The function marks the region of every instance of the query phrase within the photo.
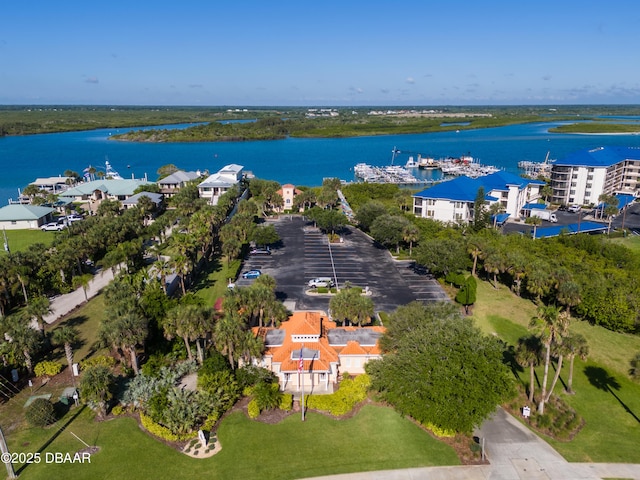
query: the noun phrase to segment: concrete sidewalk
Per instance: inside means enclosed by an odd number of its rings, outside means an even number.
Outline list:
[[[490,465],[466,466],[432,467],[344,474],[331,476],[316,477],[312,480],[592,480],[605,478],[640,479],[640,464],[590,463],[569,463],[556,451],[539,437],[501,408],[498,408],[491,418],[485,421],[481,427],[473,433],[480,438],[484,438],[485,450]]]

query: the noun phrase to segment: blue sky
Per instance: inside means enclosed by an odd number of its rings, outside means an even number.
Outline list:
[[[143,2],[114,0],[108,2],[31,0],[4,1],[0,11],[0,104],[220,105],[293,105],[310,106],[566,104],[640,104],[640,3],[635,0],[584,1],[566,0],[521,2],[512,0],[332,1],[196,0]]]

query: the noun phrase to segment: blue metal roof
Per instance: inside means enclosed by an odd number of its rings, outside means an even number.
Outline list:
[[[522,208],[522,210],[545,209],[547,205],[543,203],[527,203]]]
[[[579,224],[560,225],[545,227],[539,227],[535,229],[535,238],[543,238],[557,236],[563,233],[573,234],[582,233],[590,233],[599,232],[601,233],[606,231],[608,227],[602,223],[592,222],[582,222]],[[533,228],[531,231],[533,237]]]
[[[592,149],[584,149],[573,153],[562,159],[557,160],[553,165],[564,166],[602,167],[608,167],[624,160],[640,160],[640,148],[636,147],[624,147],[609,146]]]
[[[618,202],[616,206],[619,210],[627,206],[635,201],[635,196],[628,194],[618,194],[614,195]],[[606,204],[601,202],[594,208],[597,210],[604,208]]]
[[[510,185],[516,185],[520,188],[524,188],[530,184],[535,184],[544,185],[545,182],[537,180],[527,179],[506,171],[500,171],[478,178],[485,188],[486,191],[497,190],[501,190],[506,191]]]
[[[473,179],[466,176],[461,176],[452,180],[440,183],[422,191],[414,195],[415,197],[437,199],[445,199],[455,201],[474,202],[479,188],[483,186],[478,179]]]
[[[492,174],[476,178],[472,178],[465,176],[461,176],[449,181],[443,182],[420,192],[414,195],[415,197],[437,199],[444,199],[456,201],[474,202],[479,188],[483,187],[486,193],[485,200],[496,201],[500,199],[488,194],[492,191],[507,191],[509,185],[516,185],[520,188],[523,188],[530,184],[544,184],[545,182],[523,178],[508,172],[499,171]]]

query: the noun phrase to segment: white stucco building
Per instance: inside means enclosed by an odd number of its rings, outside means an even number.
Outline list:
[[[235,164],[229,164],[210,176],[198,185],[199,196],[206,199],[210,205],[216,205],[220,196],[242,180],[243,174],[243,166]]]
[[[561,204],[594,205],[598,204],[600,195],[627,194],[637,196],[639,191],[640,165],[640,148],[634,147],[601,147],[593,149],[586,149],[575,152],[562,159],[557,160],[553,165],[551,172],[552,202]]]
[[[467,223],[473,220],[473,210],[476,197],[480,188],[484,189],[485,203],[489,204],[500,203],[502,211],[513,217],[518,217],[523,206],[527,203],[536,201],[540,196],[540,191],[545,183],[538,180],[527,179],[504,171],[500,171],[495,173],[477,178],[462,176],[436,185],[414,195],[413,211],[416,216],[445,222],[462,223]]]

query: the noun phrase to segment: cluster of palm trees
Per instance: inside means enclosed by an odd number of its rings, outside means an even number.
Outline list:
[[[585,337],[580,334],[570,333],[569,328],[571,319],[568,308],[563,311],[555,305],[542,305],[538,307],[537,314],[530,322],[530,327],[533,333],[528,336],[520,338],[516,350],[516,359],[522,366],[530,368],[530,376],[528,388],[528,401],[533,403],[536,396],[536,382],[535,369],[537,365],[542,365],[544,369],[543,377],[540,386],[540,392],[537,396],[537,411],[540,415],[544,414],[544,407],[551,397],[561,373],[564,357],[568,358],[570,364],[566,387],[567,393],[574,393],[572,388],[574,360],[576,356],[585,361],[589,353],[589,348]],[[556,359],[555,373],[550,386],[548,385],[549,375],[552,358]]]

